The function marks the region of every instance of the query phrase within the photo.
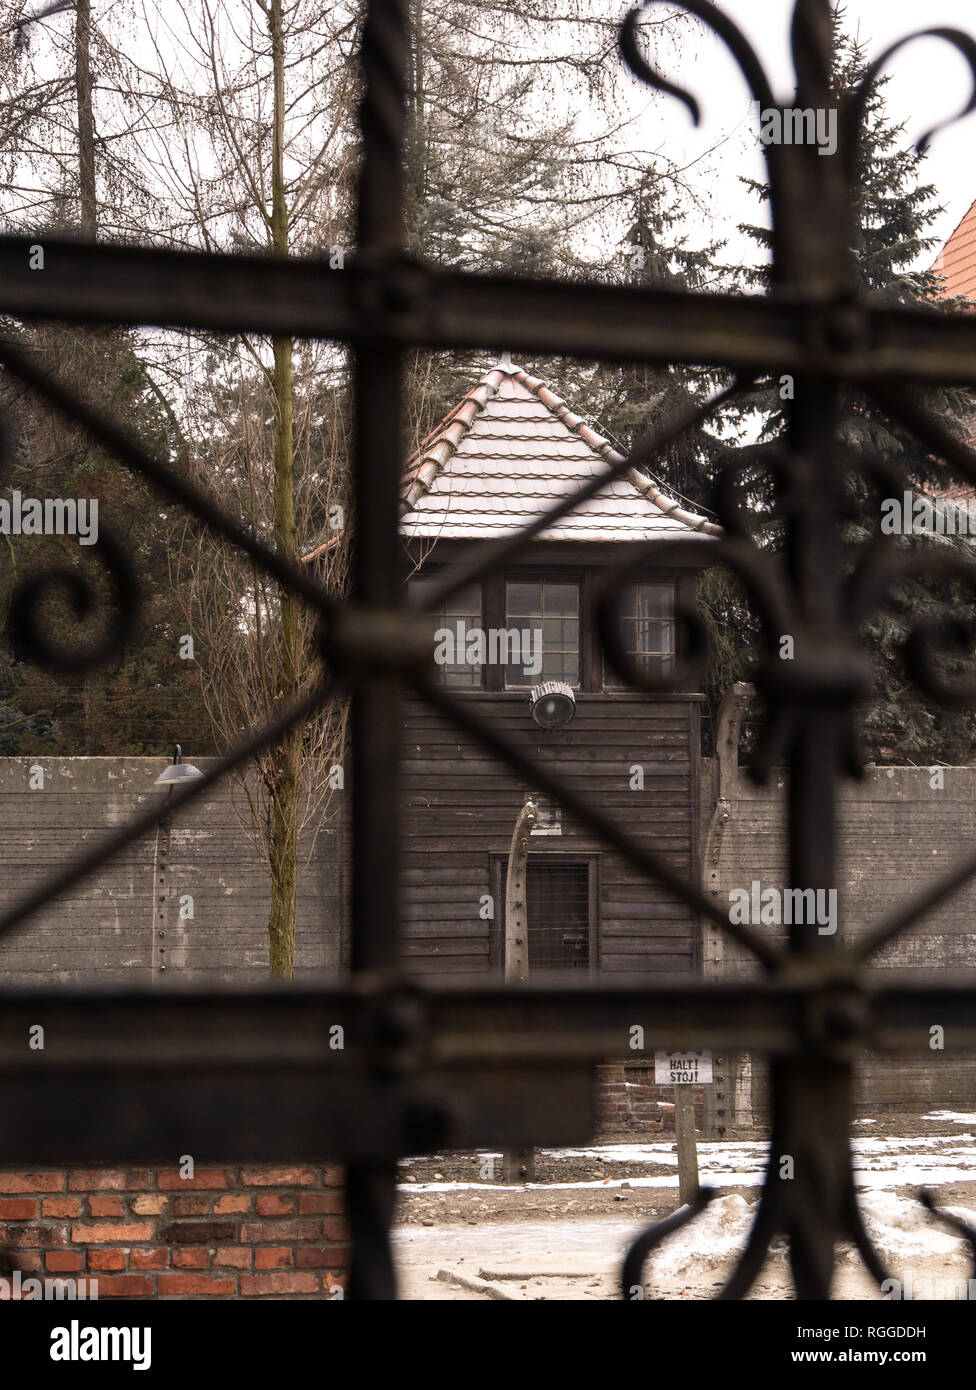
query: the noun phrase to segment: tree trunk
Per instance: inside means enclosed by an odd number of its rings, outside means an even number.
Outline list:
[[[90,56],[91,25],[90,0],[76,0],[75,56],[76,60],[76,89],[78,132],[80,212],[81,231],[84,237],[94,240],[97,232],[97,215],[94,146],[95,141]]]
[[[294,967],[298,866],[298,830],[301,783],[302,727],[298,724],[283,737],[273,760],[269,844],[268,848],[271,879],[271,908],[269,926],[271,972],[275,977],[292,978]],[[294,483],[292,340],[283,338],[273,340],[274,452],[274,536],[277,552],[295,563],[297,559]],[[289,231],[283,168],[284,115],[284,41],[282,27],[282,0],[272,0],[269,18],[271,35],[274,89],[274,116],[272,166],[272,245],[275,255],[287,255]],[[280,602],[280,693],[285,702],[297,697],[301,665],[300,600],[290,592],[282,592]]]
[[[301,777],[302,725],[296,725],[284,736],[274,756],[269,851],[272,899],[269,925],[271,974],[289,979],[293,975],[298,867],[298,829]],[[297,558],[294,500],[294,471],[292,403],[292,344],[290,339],[275,339],[273,346],[274,357],[273,384],[275,405],[274,428],[275,438],[274,533],[277,551],[294,562]],[[280,690],[285,701],[297,696],[301,658],[300,600],[289,592],[282,594],[280,604]]]

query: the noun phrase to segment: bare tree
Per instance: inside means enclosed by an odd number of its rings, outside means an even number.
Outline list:
[[[331,365],[321,363],[322,348],[299,345],[291,381],[282,385],[280,360],[259,368],[243,343],[235,360],[225,352],[216,360],[209,389],[195,396],[189,422],[204,432],[196,463],[200,482],[219,493],[219,501],[288,554],[282,535],[288,535],[294,560],[299,537],[317,537],[332,522],[334,541],[315,562],[328,587],[341,592],[346,583],[347,548],[344,543],[346,458],[345,383],[332,366],[333,386],[324,384]],[[212,537],[187,528],[183,533],[176,578],[186,577],[189,628],[198,640],[204,699],[214,726],[225,740],[237,737],[274,714],[286,702],[305,694],[320,673],[317,625],[307,608],[234,548],[213,543]],[[295,923],[302,831],[308,831],[307,853],[312,854],[318,827],[342,799],[345,709],[333,701],[316,718],[294,728],[277,746],[257,756],[255,774],[241,778],[243,822],[257,837],[268,863],[271,886],[269,933],[271,969],[277,976],[290,977],[294,967]],[[290,413],[286,435],[277,401],[287,390]]]
[[[105,236],[162,241],[180,247],[326,256],[339,274],[348,245],[357,143],[354,116],[361,0],[170,0],[162,7],[143,0],[72,0],[72,13],[44,22],[62,45],[52,57],[0,55],[0,79],[18,98],[2,106],[0,172],[9,226],[76,224]],[[483,0],[472,8],[451,0],[413,0],[407,246],[428,261],[474,268],[603,274],[628,195],[655,155],[637,147],[635,105],[621,86],[613,22],[595,0],[568,0],[555,17],[536,0]],[[194,334],[148,333],[139,348],[175,445],[172,456],[291,562],[310,550],[328,586],[343,588],[350,519],[345,487],[348,390],[344,355],[335,348],[242,336],[229,340]],[[167,512],[180,537],[173,577],[186,590],[205,701],[221,740],[252,727],[306,690],[321,668],[318,642],[299,599]],[[267,853],[272,892],[269,932],[272,971],[292,974],[300,839],[340,786],[342,711],[330,710],[309,729],[296,728],[262,759],[245,787],[249,821]],[[460,372],[470,384],[470,359],[416,356],[411,367],[409,430],[414,439],[454,400]]]
[[[86,238],[137,239],[153,229],[153,214],[159,207],[139,168],[142,145],[158,121],[153,104],[142,99],[140,70],[128,51],[134,49],[133,0],[58,0],[46,4],[24,5],[23,0],[0,0],[0,214],[9,229],[34,234],[78,229]]]
[[[179,0],[167,11],[166,32],[146,18],[155,49],[155,72],[143,71],[144,102],[168,116],[146,156],[166,199],[172,239],[215,249],[229,245],[277,256],[325,251],[338,274],[344,260],[343,233],[349,219],[342,195],[352,162],[353,18],[315,0],[255,0],[230,20],[226,7],[211,0],[185,5]],[[328,587],[341,591],[346,581],[345,356],[331,347],[241,336],[230,342],[213,338],[186,342],[183,371],[168,361],[196,473],[285,559],[297,564],[331,523],[335,542],[317,563]],[[190,576],[192,630],[199,643],[206,704],[222,737],[229,738],[258,724],[305,692],[322,671],[319,643],[302,601],[237,555],[188,529],[182,537],[181,571]],[[243,781],[249,817],[267,856],[271,886],[269,933],[271,971],[286,978],[293,974],[301,831],[319,820],[342,787],[343,710],[333,705],[305,727],[297,725],[257,760],[256,775]]]

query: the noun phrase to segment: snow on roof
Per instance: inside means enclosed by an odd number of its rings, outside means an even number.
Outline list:
[[[516,531],[604,471],[609,463],[623,462],[623,456],[538,379],[504,361],[488,372],[434,430],[407,462],[401,531],[405,538],[490,538]],[[719,536],[722,528],[686,509],[646,475],[631,467],[558,523],[540,533],[539,540],[625,541],[687,537],[691,532]]]

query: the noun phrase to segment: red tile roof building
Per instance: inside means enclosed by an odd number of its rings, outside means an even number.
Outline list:
[[[559,501],[570,496],[625,457],[539,379],[505,360],[489,370],[424,440],[406,462],[403,481],[401,533],[406,541],[469,540],[496,537],[521,529]],[[687,537],[690,532],[711,536],[722,535],[721,528],[663,491],[647,473],[628,467],[593,497],[538,535],[541,541],[629,542]],[[302,558],[310,562],[338,544],[340,537],[334,535]]]
[[[939,253],[932,267],[933,272],[942,277],[945,283],[941,292],[945,298],[963,297],[976,302],[976,203],[973,203]]]
[[[941,297],[948,299],[961,298],[976,302],[976,202],[973,203],[938,254],[931,268],[944,282],[939,292]],[[972,504],[976,499],[971,483],[955,482],[933,490],[935,496],[958,505]]]

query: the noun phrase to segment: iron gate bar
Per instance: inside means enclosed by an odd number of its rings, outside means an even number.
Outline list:
[[[842,977],[813,991],[809,980],[662,984],[655,976],[616,988],[561,985],[509,988],[419,987],[360,978],[354,987],[219,991],[153,988],[97,991],[7,990],[0,1027],[0,1163],[50,1164],[86,1160],[154,1162],[179,1142],[202,1161],[272,1161],[311,1156],[377,1165],[427,1148],[582,1143],[593,1130],[592,1066],[619,1052],[635,1023],[645,1029],[645,1051],[686,1046],[760,1049],[778,1058],[805,1057],[808,1069],[828,1055],[837,1066],[853,1046],[913,1054],[927,1046],[931,1018],[941,1019],[951,1048],[976,1047],[975,976],[947,986],[935,977],[888,986],[875,974],[865,983]],[[23,1037],[41,1019],[49,1046],[25,1058]],[[345,1030],[345,1047],[334,1050],[330,1031],[336,1024]]]
[[[354,684],[350,718],[352,801],[352,971],[394,971],[399,963],[401,788],[401,666],[380,661],[369,679]],[[402,558],[399,530],[403,427],[403,380],[401,348],[390,340],[354,344],[354,492],[356,508],[353,538],[352,598],[367,613],[394,615],[402,606]],[[366,6],[361,49],[364,88],[359,112],[362,146],[357,205],[359,253],[367,264],[397,258],[403,241],[403,152],[406,132],[405,81],[408,41],[406,0]],[[347,1173],[351,1240],[350,1295],[354,1299],[388,1300],[396,1297],[396,1278],[390,1232],[396,1202],[396,1156],[388,1152],[369,1165],[351,1165]],[[387,1020],[392,1043],[407,1025],[394,1013]],[[395,292],[385,307],[396,312]]]
[[[976,323],[971,315],[948,310],[854,303],[849,294],[809,293],[798,287],[780,288],[768,296],[724,295],[437,271],[404,258],[360,264],[353,258],[339,271],[316,259],[202,254],[84,243],[44,236],[45,270],[29,271],[29,252],[37,239],[0,236],[0,314],[37,319],[328,339],[350,343],[380,341],[439,350],[490,348],[620,362],[720,364],[745,372],[810,369],[858,382],[885,380],[976,385]]]
[[[856,970],[857,951],[795,927],[787,954],[750,933],[739,938],[770,968],[771,978],[728,987],[643,985],[627,991],[425,991],[397,980],[398,707],[405,682],[520,771],[575,806],[575,797],[423,680],[409,621],[397,568],[401,354],[405,346],[462,347],[484,344],[621,361],[686,362],[796,375],[787,444],[773,470],[778,513],[787,519],[787,545],[781,573],[744,532],[730,486],[719,486],[716,508],[728,534],[707,552],[745,578],[764,619],[767,650],[784,613],[795,631],[799,658],[786,672],[767,656],[756,675],[770,706],[769,734],[753,770],[761,777],[779,751],[789,760],[791,881],[815,889],[833,885],[836,779],[856,770],[852,712],[866,690],[854,615],[841,588],[845,476],[853,460],[837,448],[832,429],[842,380],[864,383],[971,480],[976,468],[964,448],[902,398],[909,383],[976,383],[976,323],[967,315],[874,307],[859,300],[851,257],[851,200],[843,172],[853,169],[863,105],[882,58],[841,113],[841,160],[820,160],[813,149],[767,147],[774,217],[773,293],[767,298],[703,296],[437,273],[405,263],[400,242],[406,29],[404,0],[371,0],[364,25],[359,247],[350,269],[333,273],[321,262],[206,256],[45,241],[50,268],[30,273],[27,238],[0,241],[0,313],[340,338],[355,347],[357,517],[353,603],[341,606],[254,541],[194,496],[186,504],[326,616],[325,649],[353,698],[353,987],[343,993],[148,996],[133,1019],[131,991],[30,1000],[57,1013],[78,1047],[13,1060],[4,1043],[27,994],[7,991],[0,1033],[0,1093],[15,1124],[0,1139],[20,1159],[30,1144],[65,1159],[78,1144],[115,1144],[115,1159],[167,1141],[177,1123],[213,1144],[307,1157],[309,1143],[335,1144],[350,1168],[354,1297],[387,1298],[396,1292],[389,1241],[397,1154],[480,1133],[491,1143],[545,1142],[583,1122],[586,1067],[619,1049],[618,1030],[653,1005],[645,1036],[664,1043],[738,1039],[773,1052],[774,1129],[769,1166],[748,1247],[721,1297],[743,1296],[758,1272],[774,1233],[787,1234],[798,1296],[828,1297],[835,1238],[851,1237],[876,1279],[884,1273],[857,1212],[850,1148],[852,1055],[867,1044],[920,1048],[936,1010],[963,1046],[976,1029],[976,985],[947,989]],[[829,104],[830,10],[827,0],[796,0],[792,39],[801,108]],[[9,350],[5,360],[40,389],[168,491],[184,484]],[[287,1027],[276,1052],[270,1026],[307,1008],[342,1011],[356,1044],[342,1061],[314,1059],[325,1019],[318,1011],[302,1053]],[[760,100],[774,104],[760,62],[736,26],[705,0],[683,5],[724,37]],[[174,1065],[200,1048],[202,999],[230,1031],[215,1071]],[[650,69],[637,48],[637,10],[624,22],[622,50],[635,73],[696,109],[694,98]],[[965,863],[880,929],[886,942],[976,868]],[[913,673],[937,699],[957,699],[935,670],[931,633],[913,635]],[[868,545],[859,571],[868,588],[893,571],[890,545]],[[611,825],[587,820],[635,863],[659,876],[662,867]],[[480,549],[467,569],[482,573],[524,540]],[[976,43],[956,31],[936,30],[967,58],[976,80]],[[126,1067],[126,1038],[100,1029],[110,1018],[146,1045]],[[669,877],[672,891],[716,920],[697,888]],[[795,1181],[779,1182],[774,1157],[784,1151],[797,1157]],[[29,641],[36,612],[23,589],[14,603]],[[51,901],[61,874],[7,919]],[[154,1053],[140,1026],[166,1030],[169,1053]],[[126,565],[118,564],[123,610],[136,600]],[[265,1071],[252,1058],[250,1030],[267,1040]],[[612,591],[600,610],[604,637],[612,646]],[[104,848],[68,874],[72,882],[107,857]],[[275,1105],[280,1124],[270,1135],[260,1105]],[[884,466],[866,458],[858,466],[876,481]],[[214,1114],[218,1095],[233,1103],[232,1114]]]
[[[879,1051],[927,1050],[931,1018],[938,1017],[958,1049],[976,1044],[975,971],[962,972],[951,984],[933,972],[829,970],[812,966],[789,975],[734,982],[648,974],[622,985],[574,984],[561,975],[541,986],[437,985],[362,975],[348,985],[298,985],[225,991],[176,985],[93,989],[6,989],[0,1027],[0,1074],[63,1074],[82,1066],[193,1071],[219,1068],[289,1067],[327,1072],[365,1072],[378,1063],[392,1071],[491,1063],[551,1064],[562,1058],[590,1062],[618,1053],[633,1024],[643,1027],[648,1051],[671,1040],[686,1048],[698,1037],[712,1047],[734,1049],[752,1044],[770,1052],[815,1051],[828,1040],[832,1049],[850,1048],[852,1034]],[[39,1014],[52,1023],[53,1043],[24,1060],[26,1024]],[[344,1028],[347,1046],[335,1050],[328,1030],[336,1024]],[[220,1118],[210,1114],[206,1120],[217,1132]],[[8,1131],[3,1142],[17,1142]]]

